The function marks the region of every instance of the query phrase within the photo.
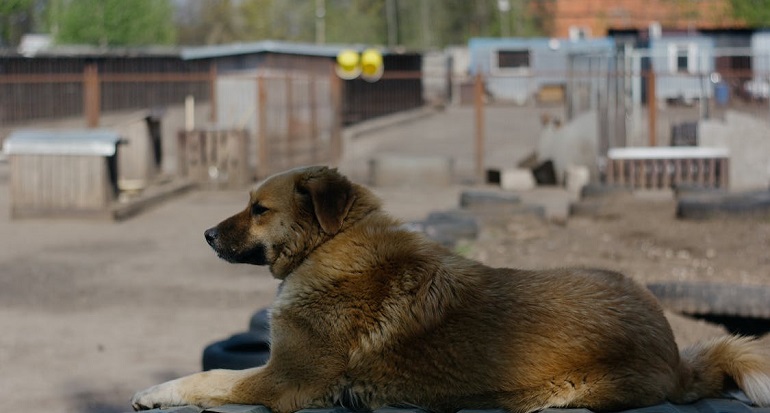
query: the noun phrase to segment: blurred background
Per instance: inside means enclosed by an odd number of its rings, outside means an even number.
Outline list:
[[[528,268],[579,266],[615,269],[648,286],[664,305],[680,346],[727,332],[762,335],[770,328],[770,0],[106,0],[0,0],[0,367],[0,398],[7,409],[98,413],[127,411],[133,391],[201,369],[202,349],[248,327],[250,314],[271,304],[278,284],[264,267],[230,265],[216,258],[203,240],[203,231],[245,207],[248,187],[278,171],[307,164],[330,164],[377,193],[389,212],[454,251],[489,265]]]

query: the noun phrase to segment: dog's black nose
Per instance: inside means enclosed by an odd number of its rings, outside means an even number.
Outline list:
[[[218,236],[218,231],[216,227],[208,229],[204,233],[204,235],[206,240],[209,245],[213,246]]]

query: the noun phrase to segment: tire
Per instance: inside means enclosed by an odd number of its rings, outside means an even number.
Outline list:
[[[204,349],[202,357],[202,367],[204,371],[215,369],[223,369],[240,370],[263,365],[267,362],[270,356],[270,351],[269,336],[261,332],[250,332],[236,334],[225,340],[215,342],[209,345]]]
[[[677,312],[698,315],[710,314],[724,316],[734,316],[758,318],[770,318],[770,288],[766,287],[710,283],[699,283],[671,282],[647,284],[647,288],[655,295],[664,307]]]
[[[461,193],[460,198],[460,207],[463,209],[486,208],[499,208],[503,209],[507,207],[518,205],[521,203],[520,197],[514,194],[495,191],[488,191],[466,190]]]
[[[730,194],[708,193],[682,195],[677,204],[676,217],[684,219],[707,219],[716,217],[731,216],[766,216],[770,215],[770,191],[754,191],[740,194]]]
[[[472,240],[476,238],[479,232],[479,225],[478,220],[475,215],[467,211],[459,210],[454,210],[450,211],[439,211],[430,213],[424,221],[414,222],[407,225],[407,228],[412,231],[422,232],[430,239],[448,248],[453,248],[459,240],[463,239]]]
[[[590,183],[581,188],[581,198],[600,197],[611,196],[621,194],[631,194],[632,190],[628,187],[617,185],[610,185],[595,183]]]
[[[249,324],[249,332],[255,332],[264,333],[265,335],[269,335],[270,329],[270,321],[269,308],[266,307],[257,311],[251,316]]]

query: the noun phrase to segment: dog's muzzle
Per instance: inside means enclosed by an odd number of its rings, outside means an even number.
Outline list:
[[[246,250],[237,251],[233,248],[228,247],[227,243],[222,242],[219,230],[216,226],[205,231],[204,234],[206,241],[217,254],[219,258],[232,263],[244,263],[256,265],[268,265],[265,246],[261,244],[257,244],[251,248]]]

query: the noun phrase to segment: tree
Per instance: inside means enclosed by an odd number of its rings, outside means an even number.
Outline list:
[[[729,0],[732,7],[733,17],[743,21],[751,27],[757,28],[770,27],[770,0]]]
[[[173,23],[173,9],[169,0],[64,0],[57,13],[51,13],[51,26],[56,28],[55,39],[57,43],[88,44],[103,46],[131,46],[165,44],[172,44],[175,40],[175,29]]]
[[[9,45],[16,46],[24,34],[33,30],[35,25],[35,4],[34,0],[2,0],[0,3],[0,46]]]

